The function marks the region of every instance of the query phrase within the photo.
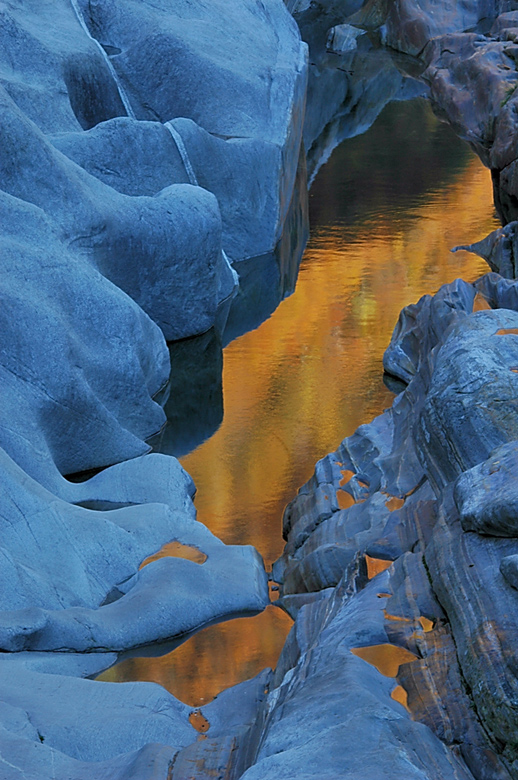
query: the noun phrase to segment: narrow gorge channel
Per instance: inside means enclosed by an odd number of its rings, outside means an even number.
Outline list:
[[[0,780],[518,780],[518,0],[90,0],[8,1],[0,9]]]
[[[197,485],[196,504],[199,519],[227,544],[253,544],[263,556],[267,571],[282,553],[281,519],[285,506],[312,474],[315,463],[359,427],[390,406],[395,395],[384,385],[382,358],[401,309],[459,277],[470,282],[488,271],[486,263],[470,252],[450,253],[452,246],[482,237],[499,226],[492,203],[491,176],[468,146],[434,116],[427,100],[421,98],[388,104],[367,133],[342,142],[319,171],[309,193],[310,236],[294,291],[261,326],[231,342],[223,351],[223,382],[217,349],[206,349],[206,337],[182,344],[172,368],[187,382],[174,388],[173,408],[189,409],[175,432],[178,455],[201,419],[217,419],[222,405],[224,417],[217,431],[180,460]],[[222,690],[275,665],[293,620],[273,605],[255,618],[242,618],[208,627],[165,656],[128,658],[99,677],[108,681],[148,680],[162,684],[183,702],[197,707],[213,699]],[[204,360],[201,380],[191,372]]]

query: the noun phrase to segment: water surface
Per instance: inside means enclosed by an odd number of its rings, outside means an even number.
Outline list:
[[[342,439],[390,405],[393,397],[382,382],[382,358],[401,308],[459,276],[470,281],[489,270],[481,259],[462,251],[451,255],[450,247],[478,240],[499,225],[492,209],[490,174],[464,144],[435,119],[426,101],[390,104],[367,134],[344,142],[320,170],[310,192],[311,237],[300,270],[297,288],[259,328],[242,336],[225,347],[223,365],[223,421],[215,435],[180,460],[196,482],[198,518],[226,543],[255,545],[269,566],[282,553],[281,520],[284,506],[311,475],[317,460],[336,448]],[[220,690],[258,673],[264,666],[274,666],[292,621],[278,609],[272,606],[262,615],[207,628],[166,657],[129,659],[105,673],[103,679],[122,680],[135,679],[160,681],[178,698],[194,706],[211,699]],[[189,393],[188,385],[175,391]]]

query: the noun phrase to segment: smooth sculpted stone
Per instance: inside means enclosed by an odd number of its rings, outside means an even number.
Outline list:
[[[266,6],[257,0],[218,0],[208,6],[200,1],[181,0],[172,7],[168,2],[97,0],[81,4],[87,25],[94,38],[120,50],[113,58],[113,65],[126,90],[137,119],[167,122],[185,117],[200,127],[187,131],[185,149],[201,186],[226,191],[223,202],[229,199],[229,176],[235,175],[251,202],[249,211],[253,215],[256,198],[264,199],[265,225],[271,198],[276,212],[274,222],[267,229],[277,231],[283,223],[293,190],[298,164],[307,78],[307,47],[301,42],[297,27],[281,0],[274,0]],[[240,198],[236,192],[232,201],[235,218],[234,237],[242,224]],[[224,247],[232,259],[242,259],[248,255],[233,254],[237,247]],[[250,176],[258,158],[264,173]],[[237,240],[240,245],[246,242],[246,227]],[[199,132],[199,128],[221,139],[222,143]],[[224,139],[235,139],[237,143],[225,144]],[[180,144],[185,130],[180,130]],[[254,248],[251,254],[261,254]]]
[[[9,195],[32,204],[45,214],[62,245],[61,254],[74,253],[77,264],[89,265],[133,298],[162,329],[167,340],[203,332],[214,324],[218,303],[219,278],[226,267],[221,251],[221,219],[216,198],[206,191],[188,184],[171,184],[152,196],[132,197],[119,193],[72,162],[52,146],[38,128],[25,117],[3,90],[0,96],[2,108],[0,135],[5,153],[1,160],[2,187]]]
[[[518,442],[512,442],[496,448],[489,459],[462,474],[455,483],[454,497],[464,530],[494,536],[518,537]]]
[[[190,119],[178,118],[165,124],[120,117],[99,124],[87,132],[58,134],[52,137],[53,145],[95,177],[121,193],[133,196],[154,196],[172,184],[189,184],[199,186],[215,194],[221,211],[223,249],[234,263],[272,251],[280,239],[294,182],[286,176],[282,146],[260,138],[221,138],[211,134]]]
[[[226,546],[195,520],[192,481],[174,458],[155,454],[109,468],[86,482],[68,485],[66,500],[55,495],[28,476],[1,450],[3,477],[0,495],[1,548],[3,563],[0,572],[0,648],[7,651],[32,650],[120,651],[158,641],[180,640],[200,626],[237,614],[253,614],[261,611],[269,601],[264,566],[257,552],[252,547]],[[184,559],[164,558],[139,569],[142,561],[172,540],[195,547],[208,557],[202,565]],[[81,506],[68,503],[74,497]]]
[[[165,778],[177,752],[195,740],[196,734],[188,722],[189,708],[157,685],[146,683],[111,684],[79,679],[64,659],[60,672],[37,671],[27,654],[2,657],[0,664],[0,776],[6,780],[41,780],[45,778],[56,780],[154,780],[158,777]],[[45,668],[45,657],[39,656],[39,664]],[[53,658],[59,668],[59,655]]]
[[[63,481],[60,475],[102,466],[144,454],[149,449],[144,440],[163,426],[165,418],[163,411],[151,398],[166,381],[169,373],[169,359],[166,345],[160,330],[129,297],[63,245],[55,225],[38,206],[7,194],[0,194],[2,270],[0,285],[4,304],[1,311],[0,404],[0,444],[27,473],[51,489]]]

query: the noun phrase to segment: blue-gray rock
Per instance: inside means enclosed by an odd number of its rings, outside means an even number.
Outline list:
[[[455,484],[454,495],[455,501],[464,530],[495,536],[518,537],[518,484],[516,478],[518,474],[518,442],[512,442],[498,447],[487,460],[460,475]]]

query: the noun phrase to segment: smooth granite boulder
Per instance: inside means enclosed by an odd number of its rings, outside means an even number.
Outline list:
[[[257,1],[224,3],[219,10],[202,5],[136,2],[131,4],[60,2],[39,10],[15,4],[2,12],[4,66],[2,83],[19,112],[6,102],[2,141],[10,165],[3,172],[7,191],[44,208],[64,231],[63,239],[136,300],[162,328],[168,340],[202,333],[225,317],[219,308],[235,292],[237,277],[229,262],[272,251],[281,237],[297,173],[306,82],[306,51],[294,22],[280,0],[270,3],[267,13]],[[87,178],[35,139],[29,147],[23,140],[35,135],[28,118],[63,147],[63,151],[92,174]],[[216,200],[202,189],[212,190],[220,201],[225,222],[224,253],[221,244],[221,219]],[[231,56],[222,59],[220,53],[231,40]],[[131,198],[119,198],[112,188]]]
[[[104,683],[81,679],[96,674],[114,661],[110,654],[21,653],[4,655],[0,662],[0,775],[11,780],[21,778],[63,780],[184,780],[200,767],[204,777],[231,771],[237,778],[249,766],[260,740],[263,715],[258,719],[272,676],[271,670],[265,670],[255,678],[226,690],[200,711],[183,704],[158,685],[147,683]],[[191,720],[196,713],[205,718],[206,731],[201,739]]]
[[[219,277],[229,271],[221,253],[221,223],[217,201],[210,193],[187,184],[170,185],[151,197],[129,197],[118,193],[81,169],[53,147],[35,125],[26,119],[4,92],[1,98],[2,116],[0,131],[4,155],[0,166],[3,189],[10,195],[33,204],[47,215],[61,241],[76,254],[79,262],[90,264],[135,300],[161,327],[166,338],[171,339],[206,331],[214,323],[218,303]]]
[[[55,135],[51,140],[56,147],[92,175],[124,194],[135,196],[154,196],[172,184],[193,184],[215,194],[221,211],[222,225],[222,246],[233,262],[260,255],[273,250],[280,238],[294,182],[279,176],[284,164],[281,146],[261,139],[235,138],[224,139],[210,134],[190,119],[175,119],[165,124],[122,117],[101,123],[87,132]]]
[[[62,480],[59,475],[101,466],[145,453],[149,449],[142,439],[157,431],[165,421],[163,411],[151,398],[167,380],[169,369],[168,352],[162,335],[158,328],[128,296],[64,246],[55,225],[39,207],[3,193],[0,198],[2,232],[1,236],[3,272],[0,283],[3,295],[0,368],[2,372],[0,414],[0,444],[27,473],[49,487]]]
[[[180,145],[185,131],[187,156],[194,155],[193,169],[202,186],[216,186],[220,192],[227,190],[223,201],[229,200],[228,177],[232,174],[251,200],[248,213],[253,214],[255,198],[272,199],[276,211],[273,222],[267,227],[279,237],[293,189],[298,163],[307,76],[307,50],[300,37],[295,23],[280,0],[263,4],[254,0],[227,2],[221,0],[208,6],[202,2],[158,3],[145,0],[121,3],[116,0],[98,0],[81,4],[86,25],[92,35],[113,53],[110,59],[123,86],[137,118],[165,122],[182,117],[193,121],[180,129]],[[265,175],[257,174],[263,192],[241,172],[254,168],[259,158]],[[225,250],[232,260],[262,253],[254,248],[248,255],[230,244]],[[239,194],[234,192],[232,209],[239,222],[231,229],[236,233],[242,223],[238,213],[243,209]],[[228,146],[217,139],[236,141]],[[272,179],[272,189],[268,190],[268,176]],[[215,25],[215,18],[224,22]],[[268,224],[268,214],[262,218]]]
[[[203,625],[233,614],[259,613],[269,601],[263,562],[254,548],[225,546],[196,520],[191,500],[192,482],[175,460],[158,454],[142,459],[143,485],[139,485],[137,460],[111,468],[86,483],[70,486],[69,500],[75,488],[77,501],[95,509],[73,505],[48,492],[2,453],[4,479],[0,499],[2,514],[1,545],[4,563],[1,572],[0,645],[3,650],[18,651],[22,649],[92,651],[120,651],[154,642],[181,638]],[[142,561],[172,539],[201,550],[208,557],[202,565],[180,558],[164,558],[139,569]],[[166,477],[171,463],[177,464],[177,473],[172,480],[163,479],[160,496],[160,477]],[[103,502],[103,483],[109,488],[112,504]],[[149,474],[155,477],[149,488]]]

